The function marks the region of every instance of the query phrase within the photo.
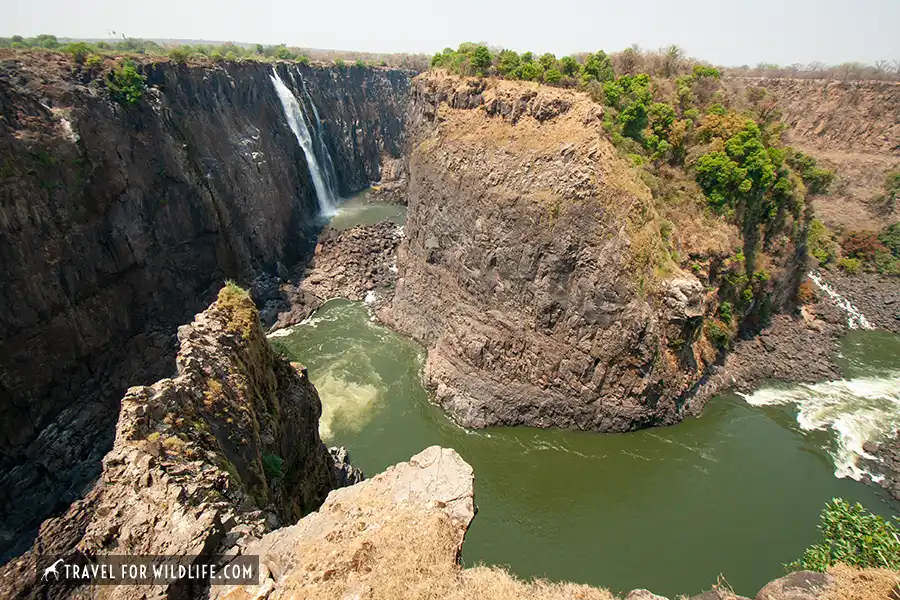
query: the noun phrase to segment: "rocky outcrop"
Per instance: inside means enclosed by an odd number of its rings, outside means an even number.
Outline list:
[[[428,580],[429,571],[449,571],[456,567],[465,533],[475,514],[472,468],[453,450],[433,446],[361,484],[332,492],[319,511],[294,525],[266,535],[246,548],[247,553],[261,556],[260,585],[214,588],[211,597],[220,600],[264,597],[269,600],[313,598],[318,599],[356,597],[360,598],[389,597],[392,589],[398,594],[392,597],[416,597],[405,585],[423,589],[440,582]]]
[[[670,275],[656,276],[653,259],[664,245],[648,188],[635,179],[607,140],[602,124],[602,108],[578,93],[512,82],[471,80],[428,74],[416,79],[410,128],[408,217],[398,262],[400,276],[391,308],[378,313],[385,322],[423,342],[430,349],[424,374],[438,401],[461,424],[474,427],[518,424],[618,431],[676,422],[686,414],[685,400],[716,354],[702,338],[702,315],[709,309],[707,293],[695,276],[675,269]]]
[[[755,600],[817,600],[823,597],[827,591],[835,585],[835,578],[827,573],[823,573],[807,571],[798,571],[771,582],[761,589],[757,595]]]
[[[874,327],[900,334],[900,279],[895,275],[884,275],[873,273],[859,273],[855,275],[848,275],[836,269],[823,274],[825,281],[841,296],[845,298],[863,314],[868,322]]]
[[[113,449],[104,457],[102,478],[83,499],[76,501],[65,515],[45,521],[32,550],[11,562],[0,573],[0,594],[5,598],[68,597],[74,592],[65,586],[41,585],[35,563],[47,555],[66,559],[67,564],[87,564],[106,554],[201,556],[239,552],[250,541],[282,523],[292,523],[319,507],[330,490],[346,482],[346,463],[337,464],[318,436],[321,402],[303,367],[278,358],[262,334],[255,307],[247,294],[234,286],[226,286],[213,306],[179,329],[178,375],[146,387],[132,387],[123,399]],[[125,586],[106,589],[112,598],[137,598],[159,594],[180,597],[176,590]]]

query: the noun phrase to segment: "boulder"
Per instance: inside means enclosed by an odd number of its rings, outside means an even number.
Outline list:
[[[383,589],[386,581],[420,581],[425,573],[454,566],[457,562],[465,533],[475,514],[473,469],[453,450],[432,446],[415,456],[362,483],[332,492],[319,511],[306,516],[295,525],[269,533],[246,547],[245,554],[260,555],[260,585],[231,586],[211,589],[211,600],[233,600],[251,598],[284,599],[341,598],[352,597],[362,590]]]
[[[807,571],[797,571],[773,581],[763,587],[757,595],[755,600],[817,600],[823,597],[828,589],[833,586],[835,581],[833,576],[827,573]]]
[[[630,592],[625,598],[625,600],[668,600],[668,598],[654,594],[646,589],[635,589]]]

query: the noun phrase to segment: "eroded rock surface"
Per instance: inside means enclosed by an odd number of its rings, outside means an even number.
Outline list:
[[[310,261],[295,271],[289,281],[275,287],[270,294],[261,296],[260,300],[265,303],[262,313],[264,323],[275,330],[301,322],[326,301],[338,297],[358,301],[383,302],[391,296],[397,278],[396,249],[402,238],[402,225],[387,220],[374,225],[360,226],[341,231],[329,228],[322,232]]]
[[[390,589],[397,591],[395,597],[418,597],[413,588],[435,584],[427,578],[429,569],[454,569],[465,532],[475,514],[472,468],[453,450],[434,446],[360,484],[332,492],[320,510],[294,525],[266,535],[246,548],[246,553],[260,555],[262,576],[260,585],[214,589],[211,597],[218,600],[232,600],[261,597],[269,599],[310,599],[391,597]]]
[[[319,223],[317,203],[304,154],[288,125],[271,81],[272,65],[249,62],[188,66],[149,60],[137,66],[148,79],[141,101],[125,107],[111,100],[101,81],[76,68],[69,54],[1,52],[0,59],[0,161],[3,171],[0,193],[0,452],[0,562],[49,513],[64,510],[99,472],[99,460],[111,447],[119,400],[129,385],[148,384],[172,373],[176,327],[207,306],[226,278],[249,281],[258,270],[275,273],[279,264],[289,269],[311,256]],[[280,76],[310,110],[310,101],[319,108],[322,134],[334,160],[340,194],[350,194],[382,178],[381,164],[399,158],[411,74],[387,69],[333,69],[279,64]],[[393,166],[389,177],[403,177]]]
[[[43,556],[65,557],[67,564],[88,562],[100,555],[208,555],[239,552],[248,542],[282,523],[292,523],[319,507],[330,490],[355,478],[347,474],[346,455],[338,465],[318,436],[321,402],[303,367],[278,357],[264,338],[252,300],[240,289],[225,287],[211,308],[195,317],[194,322],[179,329],[178,376],[144,387],[132,387],[122,401],[114,448],[104,457],[102,477],[86,496],[73,504],[65,515],[44,522],[32,549],[0,570],[0,595],[4,598],[56,598],[99,595],[100,590],[44,586],[37,579],[36,563]],[[164,587],[121,586],[101,589],[110,598],[137,598],[197,592]]]

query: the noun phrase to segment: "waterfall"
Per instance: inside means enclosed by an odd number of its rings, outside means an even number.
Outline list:
[[[858,308],[855,307],[850,301],[839,294],[825,282],[820,274],[810,271],[807,275],[812,282],[827,295],[834,304],[846,312],[848,316],[848,327],[852,329],[862,329],[870,330],[875,329]]]
[[[332,158],[325,143],[325,136],[324,127],[316,106],[311,97],[298,66],[295,70],[300,81],[301,87],[311,108],[316,124],[316,134],[318,157],[325,169],[325,176],[330,189],[337,190],[337,178]]]
[[[314,146],[314,142],[311,135],[301,106],[297,99],[291,91],[284,83],[278,74],[277,70],[273,67],[273,73],[270,77],[281,102],[288,123],[305,155],[317,197],[320,214],[327,217],[336,214],[336,195],[327,182],[319,163]]]

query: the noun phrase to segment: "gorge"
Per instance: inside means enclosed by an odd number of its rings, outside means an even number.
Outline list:
[[[366,519],[380,519],[394,478],[433,481],[411,497],[410,519],[435,519],[437,556],[452,564],[460,547],[465,564],[509,565],[515,574],[608,586],[617,594],[641,586],[672,596],[706,589],[726,569],[738,593],[753,594],[814,540],[816,511],[833,495],[861,501],[873,512],[896,512],[884,493],[832,476],[844,442],[823,432],[801,433],[777,392],[754,391],[770,378],[813,383],[865,373],[888,381],[897,374],[872,356],[897,353],[896,338],[855,338],[865,349],[859,366],[822,361],[847,319],[823,299],[792,320],[795,294],[806,273],[802,214],[787,215],[757,256],[768,276],[751,289],[777,315],[763,336],[752,309],[735,324],[748,342],[719,344],[708,326],[721,318],[728,279],[743,269],[744,232],[688,203],[667,209],[607,137],[603,107],[576,91],[386,68],[225,62],[200,66],[148,61],[138,64],[147,84],[142,100],[131,106],[111,101],[97,81],[56,55],[24,57],[0,51],[3,167],[0,346],[2,559],[26,553],[3,568],[28,580],[42,553],[184,550],[223,551],[264,547],[285,560],[324,519],[343,527],[341,503],[359,502]],[[139,482],[139,502],[172,502],[170,513],[124,515],[120,524],[91,514],[128,503],[112,483],[124,477]],[[359,478],[319,438],[348,447],[355,464],[371,476],[419,454],[364,486],[332,491]],[[179,528],[182,504],[198,511],[176,542],[150,533],[153,518]],[[272,598],[306,589],[291,570],[270,573]],[[255,321],[279,330],[270,344],[307,369],[273,355]],[[455,477],[445,491],[430,466],[447,460]],[[219,292],[227,278],[247,286],[261,312],[230,286]],[[402,201],[409,208],[351,197],[374,184],[368,195]],[[644,562],[650,537],[658,541],[647,563],[671,565],[650,577]],[[871,472],[859,442],[845,461]],[[898,389],[887,386],[874,397],[896,405]],[[471,470],[481,513],[461,543],[474,513]],[[722,559],[720,546],[744,545],[743,553]],[[595,563],[601,550],[619,556],[600,569]],[[687,539],[699,549],[672,562]],[[787,497],[795,500],[790,518],[778,520]],[[33,581],[7,593],[30,598]],[[348,564],[368,560],[364,541]],[[224,422],[221,407],[228,404],[239,424]],[[801,354],[788,358],[792,328]],[[392,217],[394,224],[372,223],[369,214]],[[171,598],[206,592],[166,590]],[[219,597],[241,597],[241,591],[218,590]],[[748,398],[720,395],[731,386]],[[893,413],[876,433],[888,435]]]

